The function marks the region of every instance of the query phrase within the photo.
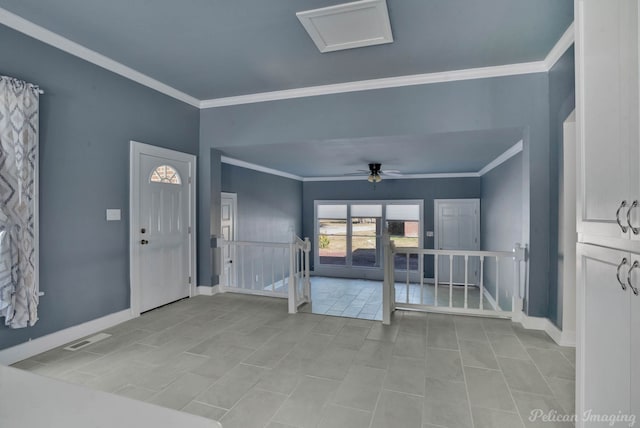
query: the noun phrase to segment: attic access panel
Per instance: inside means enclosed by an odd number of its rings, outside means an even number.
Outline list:
[[[322,53],[334,51],[376,45],[389,43],[393,41],[386,0],[362,0],[354,2],[317,9],[299,12],[295,14],[318,48]]]

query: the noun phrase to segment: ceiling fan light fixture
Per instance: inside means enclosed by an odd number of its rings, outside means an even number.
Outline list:
[[[376,180],[375,179],[373,174],[370,174],[367,179],[368,181],[368,182],[372,183]]]
[[[375,182],[378,183],[382,181],[382,177],[379,174],[375,174],[374,179]]]

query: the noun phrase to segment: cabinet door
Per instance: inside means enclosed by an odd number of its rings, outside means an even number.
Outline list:
[[[584,415],[586,411],[596,415],[628,414],[630,407],[630,294],[628,285],[624,291],[617,278],[617,272],[620,271],[620,278],[624,283],[631,263],[629,253],[590,245],[578,244],[578,278],[577,301],[578,318],[576,396],[576,409],[578,415]],[[601,427],[610,426],[608,422],[587,421],[579,420],[577,427]],[[627,263],[621,264],[624,259]]]
[[[577,0],[576,66],[577,84],[576,99],[579,168],[578,185],[578,230],[582,241],[600,243],[593,237],[603,237],[607,239],[628,239],[629,233],[617,224],[616,211],[625,200],[625,206],[620,211],[620,221],[626,223],[626,212],[632,201],[630,190],[630,171],[628,121],[627,87],[622,79],[628,79],[628,71],[624,67],[628,62],[628,41],[623,40],[629,30],[623,25],[625,13],[629,7],[628,0],[603,1],[599,0]]]
[[[629,112],[628,119],[628,134],[630,150],[629,158],[631,162],[630,169],[631,187],[635,193],[632,197],[633,201],[638,201],[636,206],[632,206],[631,218],[631,237],[637,243],[633,251],[640,251],[637,244],[640,244],[640,175],[639,171],[640,165],[640,111],[639,107],[640,99],[640,50],[639,35],[640,9],[637,0],[626,0],[628,4],[628,12],[625,25],[626,31],[625,39],[628,43],[624,69],[626,73],[623,77],[627,83],[627,107]]]
[[[640,296],[632,295],[631,300],[631,374],[631,408],[630,413],[640,420]],[[636,286],[640,285],[640,281],[636,277],[635,282]]]

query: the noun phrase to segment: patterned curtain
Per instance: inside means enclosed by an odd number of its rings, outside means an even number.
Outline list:
[[[34,325],[37,320],[38,292],[36,280],[35,251],[35,216],[36,212],[35,175],[38,148],[39,92],[38,87],[10,77],[0,76],[0,317],[5,317],[5,324],[12,328],[21,328]]]

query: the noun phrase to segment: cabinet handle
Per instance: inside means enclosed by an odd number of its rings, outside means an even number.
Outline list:
[[[620,271],[623,266],[627,264],[627,258],[623,258],[621,262],[618,266],[617,268],[616,275],[618,281],[622,288],[625,292],[627,287],[626,287],[625,283],[621,280],[620,275]]]
[[[631,289],[636,297],[639,293],[639,291],[637,287],[633,286],[631,280],[631,276],[633,269],[637,268],[639,265],[638,261],[636,259],[632,265],[628,272],[627,281],[628,284]]]
[[[634,200],[627,212],[626,219],[627,219],[627,223],[632,232],[636,235],[640,234],[640,228],[633,227],[631,223],[631,214],[632,210],[638,206],[638,200]]]
[[[616,212],[616,221],[619,226],[620,227],[622,232],[625,233],[627,232],[627,227],[622,224],[620,218],[620,213],[623,208],[627,206],[627,201],[623,200],[620,205]]]

